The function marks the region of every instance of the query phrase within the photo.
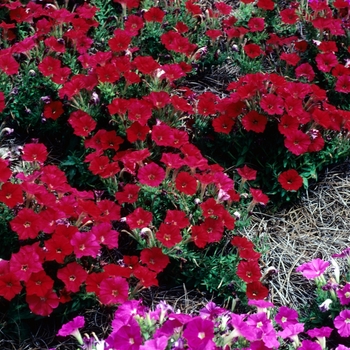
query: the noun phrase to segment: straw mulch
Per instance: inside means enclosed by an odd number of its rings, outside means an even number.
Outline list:
[[[269,286],[272,302],[276,305],[283,305],[299,309],[304,305],[314,300],[314,281],[309,281],[299,273],[295,272],[296,267],[315,258],[329,260],[333,254],[338,253],[349,246],[350,236],[350,160],[326,171],[315,185],[311,186],[298,204],[281,212],[270,215],[266,213],[254,213],[251,226],[243,230],[241,234],[260,243],[260,247],[264,253],[262,257],[263,270],[269,271],[275,268],[276,272],[269,276]],[[345,262],[342,258],[336,260],[341,266],[341,272],[345,267]],[[329,267],[326,278],[330,278],[333,273],[333,269]]]

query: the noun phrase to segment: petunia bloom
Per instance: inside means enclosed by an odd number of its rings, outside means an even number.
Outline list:
[[[289,191],[296,191],[302,186],[303,182],[303,178],[299,175],[297,171],[293,169],[291,169],[281,173],[278,178],[278,181],[281,185],[284,190]]]
[[[62,326],[57,335],[60,336],[66,337],[67,336],[72,335],[76,338],[79,343],[79,344],[83,344],[82,336],[81,335],[79,329],[80,328],[84,327],[85,321],[84,317],[82,316],[78,316],[74,318],[74,319],[67,323]]]
[[[311,261],[312,262],[305,263],[297,267],[296,271],[302,273],[305,278],[309,279],[315,279],[315,278],[320,276],[324,273],[326,269],[330,264],[330,263],[321,259],[318,258]]]
[[[340,313],[334,320],[334,325],[341,337],[349,337],[350,335],[350,310],[344,310],[340,312]]]

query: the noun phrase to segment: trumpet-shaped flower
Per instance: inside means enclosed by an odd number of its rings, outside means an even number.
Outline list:
[[[330,263],[321,259],[318,258],[311,261],[312,262],[305,263],[297,267],[296,271],[302,273],[305,278],[309,279],[315,279],[315,278],[320,276],[324,273],[326,269],[330,264]]]

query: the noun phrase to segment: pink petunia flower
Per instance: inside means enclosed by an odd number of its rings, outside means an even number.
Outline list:
[[[298,348],[298,350],[322,350],[322,348],[320,344],[313,342],[309,340],[303,340],[302,343],[301,347]]]
[[[346,284],[343,288],[338,290],[337,293],[338,298],[339,298],[341,306],[342,305],[348,305],[350,302],[350,283],[346,283]]]
[[[341,337],[346,337],[350,336],[350,310],[344,310],[340,312],[340,313],[334,320],[334,325],[338,331]]]
[[[208,319],[204,319],[200,317],[194,317],[191,321],[187,323],[186,327],[183,333],[184,338],[187,339],[188,344],[190,348],[194,350],[197,349],[214,349],[214,344],[213,340],[214,334],[214,323]]]
[[[278,312],[275,318],[276,323],[282,327],[282,328],[286,328],[287,325],[292,324],[297,324],[298,322],[298,312],[290,308],[283,306],[281,307],[280,307]]]
[[[325,261],[321,259],[318,258],[311,261],[312,262],[305,263],[297,267],[296,271],[302,273],[305,278],[309,279],[314,279],[322,275],[330,264],[328,261]]]
[[[85,321],[84,317],[82,316],[78,316],[74,318],[74,319],[67,323],[62,326],[57,335],[60,336],[65,337],[71,335],[75,337],[79,343],[79,344],[83,344],[83,340],[80,332],[79,329],[80,328],[84,327]]]

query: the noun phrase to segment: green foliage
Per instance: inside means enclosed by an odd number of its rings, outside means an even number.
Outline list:
[[[182,260],[181,269],[173,274],[178,277],[176,283],[180,283],[185,280],[187,288],[197,289],[207,294],[209,298],[213,297],[217,298],[217,302],[223,303],[233,310],[239,299],[244,305],[245,295],[245,284],[236,276],[236,271],[239,258],[236,252],[230,247],[229,240],[222,239],[222,243],[206,248],[202,251],[188,249],[178,253],[179,257],[183,257]]]
[[[0,259],[9,260],[12,253],[18,251],[19,247],[19,243],[18,236],[11,230],[9,226],[9,222],[14,218],[14,214],[7,206],[0,202],[0,243],[1,241],[0,250]]]

